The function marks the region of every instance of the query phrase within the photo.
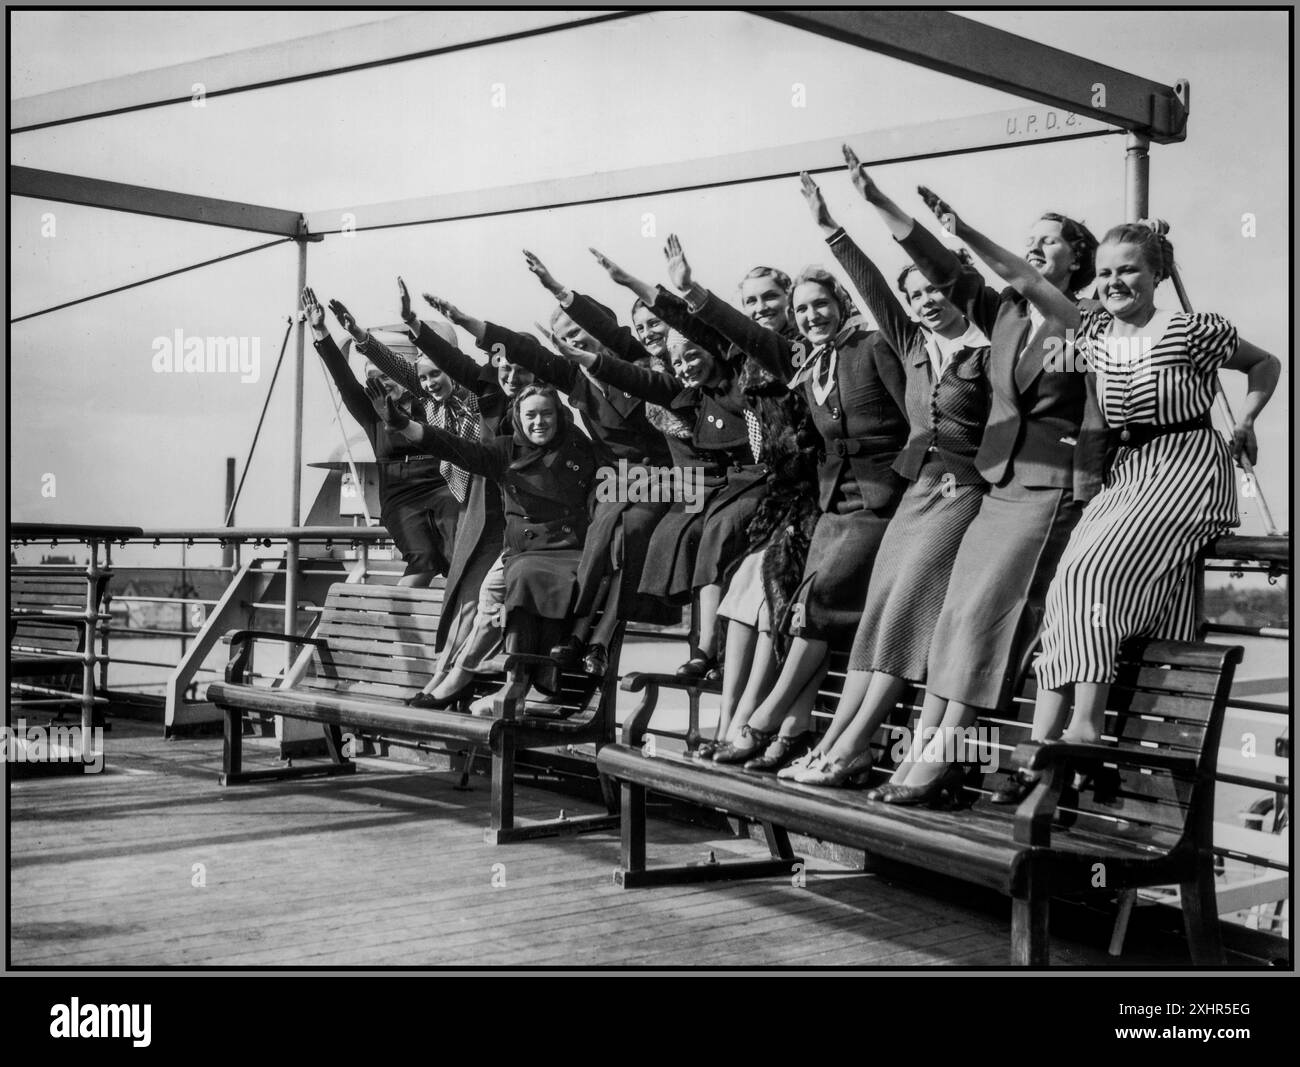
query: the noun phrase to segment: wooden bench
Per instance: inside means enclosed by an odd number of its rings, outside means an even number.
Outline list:
[[[9,707],[57,707],[60,719],[64,706],[81,705],[83,726],[103,725],[93,720],[92,708],[107,701],[94,696],[93,662],[87,659],[98,623],[107,619],[102,609],[109,576],[101,573],[98,577],[37,567],[14,567],[9,572],[9,603],[7,620],[8,666],[10,679],[22,678],[28,686],[50,691],[42,697],[12,699]]]
[[[756,876],[789,876],[798,862],[788,836],[791,831],[998,890],[1012,899],[1011,960],[1018,965],[1045,966],[1049,959],[1048,915],[1051,896],[1121,893],[1140,886],[1178,884],[1194,963],[1222,963],[1211,840],[1216,762],[1224,709],[1242,648],[1195,643],[1135,642],[1125,647],[1119,677],[1112,691],[1103,735],[1115,745],[1028,744],[1035,688],[1028,683],[1008,710],[982,716],[975,725],[986,732],[974,751],[981,766],[996,752],[1001,771],[1022,767],[1042,772],[1040,783],[1017,808],[990,804],[983,775],[973,766],[962,794],[968,805],[951,811],[886,805],[852,790],[817,788],[777,779],[773,773],[700,763],[646,739],[660,689],[682,687],[669,675],[633,674],[623,680],[623,689],[644,694],[617,743],[604,746],[597,755],[598,771],[621,784],[621,863],[614,882],[624,888]],[[678,798],[760,823],[769,847],[770,859],[673,867],[646,866],[646,791]],[[1062,792],[1084,760],[1099,760],[1118,769],[1119,793],[1102,804],[1086,789],[1075,806],[1057,811]],[[919,693],[914,691],[873,739],[875,784],[887,778],[896,738],[919,709]],[[844,683],[845,656],[838,652],[820,692],[819,707],[833,708]],[[814,719],[824,728],[828,714],[820,710]]]
[[[361,735],[412,741],[439,740],[466,743],[469,747],[461,783],[465,784],[477,748],[486,748],[492,755],[491,820],[484,839],[497,843],[611,828],[617,824],[617,797],[609,783],[602,783],[606,813],[516,824],[514,813],[515,759],[519,751],[590,742],[598,744],[613,740],[618,661],[624,629],[619,625],[608,652],[610,669],[602,680],[580,672],[562,672],[559,690],[549,703],[498,701],[494,717],[476,717],[459,710],[412,709],[402,702],[426,685],[434,670],[433,648],[441,606],[441,590],[337,583],[330,588],[316,631],[307,638],[255,631],[231,632],[231,657],[224,682],[209,685],[207,696],[225,715],[222,785],[231,785],[301,776],[353,773],[356,765],[344,750],[343,727]],[[250,713],[279,715],[323,724],[329,759],[327,763],[245,771],[242,761],[243,716]],[[249,658],[255,643],[265,640],[308,647],[280,687],[253,686],[246,680]],[[506,669],[520,671],[526,663],[550,663],[541,656],[512,656]],[[505,674],[484,677],[474,695],[496,690],[505,680]]]

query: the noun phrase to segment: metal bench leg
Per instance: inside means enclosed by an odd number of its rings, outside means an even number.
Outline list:
[[[1193,963],[1197,965],[1209,965],[1224,964],[1225,958],[1220,927],[1212,863],[1207,856],[1199,865],[1196,876],[1191,880],[1180,883],[1180,900]]]
[[[342,754],[341,730],[336,726],[325,728],[326,742],[331,755],[331,763],[290,765],[247,771],[242,769],[243,712],[237,707],[224,706],[222,710],[225,716],[223,748],[223,770],[219,777],[220,784],[225,786],[309,777],[331,776],[354,773],[357,765]]]
[[[1131,916],[1136,902],[1137,894],[1137,889],[1129,889],[1121,892],[1119,896],[1117,916],[1108,951],[1109,955],[1116,957],[1122,955],[1123,945]]]
[[[470,791],[471,787],[469,783],[473,765],[479,752],[479,746],[473,744],[466,754],[462,767],[460,779],[453,788],[459,791]]]
[[[243,715],[237,708],[225,707],[224,712],[223,769],[219,779],[221,786],[231,784],[232,777],[238,778],[242,771],[242,737]]]

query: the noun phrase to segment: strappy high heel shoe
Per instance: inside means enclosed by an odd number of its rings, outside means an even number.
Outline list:
[[[887,802],[886,798],[897,790],[904,787],[900,784],[891,782],[886,782],[881,785],[868,790],[863,794],[866,800]]]
[[[815,741],[815,735],[810,731],[805,731],[797,735],[785,736],[780,734],[771,741],[760,755],[750,759],[744,763],[744,770],[779,770],[795,759],[810,751]]]
[[[925,805],[929,807],[956,806],[960,803],[966,768],[961,764],[949,764],[939,776],[925,786],[911,786],[903,785],[895,786],[892,792],[882,791],[881,799],[885,804],[900,805]]]
[[[741,742],[749,741],[748,744],[741,743],[723,742],[715,751],[712,758],[714,763],[725,764],[743,763],[759,754],[769,745],[776,735],[776,731],[762,731],[754,729],[747,724],[741,727],[740,734]]]
[[[825,754],[813,748],[803,755],[779,769],[776,775],[778,779],[791,780],[800,772],[820,762],[825,758]]]
[[[867,782],[872,763],[872,757],[869,750],[846,761],[835,760],[825,757],[818,763],[793,776],[793,781],[800,784],[836,788],[850,787],[859,788]]]

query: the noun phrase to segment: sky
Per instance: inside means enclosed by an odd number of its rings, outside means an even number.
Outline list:
[[[1024,103],[740,12],[674,11],[314,81],[10,136],[12,163],[303,211],[351,211],[364,226],[368,203],[504,186],[846,136],[869,158],[873,131],[961,117],[982,135],[980,116]],[[245,458],[295,300],[296,248],[284,245],[13,325],[10,340],[10,508],[13,521],[120,523],[154,528],[221,525],[226,456]],[[1281,528],[1289,527],[1289,111],[1286,14],[1271,12],[962,12],[970,17],[1168,84],[1186,77],[1193,87],[1187,141],[1151,149],[1151,212],[1166,218],[1194,307],[1220,312],[1287,366],[1276,397],[1259,422],[1261,483]],[[701,282],[731,299],[742,274],[760,262],[794,272],[811,263],[833,264],[792,180],[341,236],[308,246],[308,279],[321,298],[342,298],[364,323],[397,320],[396,275],[481,317],[526,330],[554,305],[523,266],[522,248],[536,252],[562,281],[625,312],[631,297],[610,284],[585,249],[593,244],[648,281],[664,281],[662,242],[676,231]],[[347,26],[390,17],[386,12],[81,12],[12,12],[11,98],[334,29],[344,31],[321,61],[347,57]],[[266,242],[267,236],[14,197],[10,199],[11,318],[130,281]],[[1098,234],[1124,218],[1122,136],[877,167],[875,179],[907,209],[923,214],[914,186],[930,184],[974,224],[1012,247],[1044,209],[1083,218]],[[241,525],[286,524],[290,519],[292,341],[237,513]],[[239,337],[261,354],[257,381],[226,374],[158,372],[159,344],[181,337]],[[304,365],[304,461],[325,460],[356,427],[337,417],[311,344]],[[904,260],[839,172],[821,179],[832,212],[889,273]],[[454,32],[484,36],[510,27],[511,12],[429,13]],[[305,469],[301,510],[305,516],[324,474]],[[1243,499],[1243,534],[1264,532],[1254,501]],[[1228,397],[1240,409],[1245,378],[1225,374]],[[1242,236],[1243,214],[1255,216],[1255,237]]]

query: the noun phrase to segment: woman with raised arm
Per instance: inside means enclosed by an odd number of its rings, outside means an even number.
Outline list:
[[[1277,358],[1238,338],[1235,328],[1215,313],[1164,312],[1155,307],[1155,290],[1172,270],[1173,250],[1168,240],[1144,224],[1126,224],[1109,230],[1096,251],[1096,274],[1102,307],[1084,312],[1029,263],[1002,249],[958,218],[943,202],[928,194],[943,223],[1046,316],[1077,332],[1076,351],[1096,375],[1097,398],[1117,449],[1103,486],[1088,505],[1069,540],[1047,592],[1032,741],[1066,740],[1087,743],[1099,741],[1120,645],[1134,636],[1189,640],[1197,633],[1191,590],[1200,551],[1215,538],[1238,525],[1233,457],[1257,458],[1254,421],[1271,396],[1281,369]],[[1248,375],[1246,412],[1234,430],[1231,450],[1211,426],[1209,413],[1220,369],[1227,367]],[[1033,776],[1021,771],[992,799],[1005,803],[1019,802],[1033,786]]]
[[[504,561],[506,652],[534,653],[569,624],[577,587],[577,571],[588,522],[587,501],[594,483],[598,463],[592,443],[574,426],[571,415],[552,387],[534,383],[520,392],[513,404],[514,435],[479,444],[406,418],[378,385],[369,386],[370,399],[388,427],[427,452],[499,483],[506,522]],[[520,700],[527,694],[529,671],[507,683],[495,698]]]
[[[676,672],[686,680],[717,677],[718,614],[754,629],[760,628],[762,588],[754,579],[755,560],[748,561],[747,573],[723,612],[722,596],[734,567],[743,565],[750,548],[749,526],[770,484],[771,459],[765,453],[768,443],[791,433],[797,435],[809,419],[806,402],[739,347],[730,344],[725,364],[735,369],[751,461],[734,463],[727,471],[727,484],[708,505],[691,583],[696,606],[697,634],[695,655]],[[783,272],[760,266],[747,273],[740,286],[742,304],[755,321],[794,336],[788,313],[790,280]],[[691,270],[677,235],[670,235],[664,250],[671,283],[681,292],[693,291]],[[730,680],[723,674],[724,687],[733,689],[740,679],[759,676],[758,684],[767,686],[773,666],[770,656],[741,664]],[[744,634],[744,658],[754,643]],[[728,708],[724,691],[724,716]]]
[[[746,692],[716,762],[744,762],[748,769],[777,769],[804,756],[812,745],[809,718],[831,641],[847,641],[856,631],[877,550],[907,482],[891,468],[909,435],[905,406],[906,378],[898,358],[881,334],[868,328],[835,278],[819,268],[807,268],[794,283],[789,301],[797,333],[794,338],[737,310],[694,283],[686,299],[698,316],[792,388],[802,387],[815,428],[825,446],[818,473],[820,514],[805,561],[795,610],[792,644],[774,686]],[[813,217],[826,211],[818,195]]]
[[[443,708],[456,704],[472,685],[483,664],[496,654],[501,644],[500,607],[505,585],[500,560],[505,529],[497,491],[485,486],[484,480],[445,461],[439,464],[460,503],[436,640],[441,651],[434,674],[422,691],[406,702],[416,707]],[[422,382],[432,389],[433,400],[425,399],[426,422],[474,440],[497,435],[511,396],[532,379],[521,367],[502,374],[479,365],[459,351],[454,330],[447,322],[423,323],[414,316],[407,287],[398,277],[402,319],[421,353],[415,369],[370,334],[358,328],[344,305],[332,300],[331,309],[356,340],[358,349],[385,373],[409,389]]]
[[[1083,373],[1068,373],[1062,364],[1067,326],[1057,317],[1046,317],[1015,288],[991,289],[962,260],[882,193],[848,145],[843,150],[854,188],[872,206],[926,279],[940,288],[990,340],[991,412],[974,463],[991,487],[961,542],[932,642],[927,674],[927,726],[937,731],[919,759],[905,761],[878,795],[892,803],[916,803],[960,754],[949,741],[974,722],[979,709],[997,709],[1005,703],[1037,633],[1048,583],[1098,473],[1088,458],[1098,437],[1099,417],[1085,418],[1088,391]],[[1083,224],[1050,212],[1033,224],[1023,260],[1070,298],[1093,281],[1096,240]]]
[[[325,313],[311,288],[304,288],[300,298],[319,356],[338,389],[343,402],[370,441],[378,470],[381,519],[406,563],[399,585],[425,587],[448,569],[452,551],[458,505],[438,464],[411,447],[404,438],[389,433],[378,419],[361,383],[356,379],[325,325]],[[417,400],[426,394],[418,382],[398,383],[371,362],[367,374],[368,380],[378,381],[408,417],[424,418],[423,406]],[[364,334],[349,315],[344,327]]]
[[[474,336],[479,345],[494,356],[528,368],[538,380],[563,391],[583,417],[602,467],[642,470],[668,461],[668,450],[661,433],[648,422],[642,401],[597,383],[567,360],[548,351],[534,338],[473,317],[442,301],[450,317]],[[623,592],[622,581],[610,591],[611,563],[617,555],[625,571],[629,572],[630,591],[635,592],[643,549],[666,504],[597,501],[584,548],[584,559],[579,571],[579,601],[574,608],[575,623],[568,637],[550,650],[558,665],[568,669],[580,666],[591,674],[602,675],[607,667],[607,648],[621,612],[617,604],[603,615],[597,630],[592,633],[595,610]],[[578,345],[595,345],[594,341],[571,322],[556,315],[551,322]],[[662,617],[654,605],[628,603],[620,608],[659,621]]]
[[[804,196],[832,251],[877,322],[880,333],[901,362],[906,378],[905,403],[911,432],[892,469],[909,482],[878,549],[849,660],[849,672],[832,724],[805,764],[785,769],[784,776],[805,784],[840,786],[861,781],[872,762],[868,743],[910,683],[925,681],[931,641],[960,541],[977,512],[987,486],[973,465],[988,414],[987,340],[937,288],[931,284],[910,264],[897,280],[914,318],[909,318],[876,266],[833,220],[814,181],[802,175]]]

